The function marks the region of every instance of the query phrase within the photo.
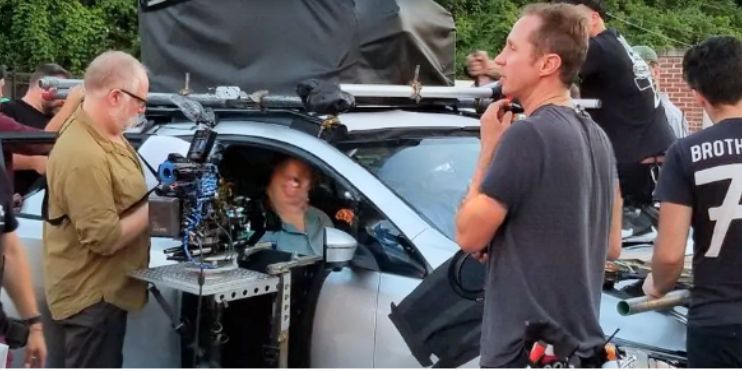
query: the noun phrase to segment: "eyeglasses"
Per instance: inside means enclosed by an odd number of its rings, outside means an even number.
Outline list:
[[[139,97],[139,96],[124,89],[117,89],[119,90],[125,94],[137,100],[140,108],[146,108],[147,104],[147,100],[143,98]]]

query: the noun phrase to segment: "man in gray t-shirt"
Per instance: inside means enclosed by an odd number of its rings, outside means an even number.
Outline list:
[[[528,6],[509,35],[506,47],[495,60],[503,68],[503,94],[520,100],[528,117],[511,125],[512,113],[503,111],[508,101],[500,101],[490,106],[481,121],[482,150],[470,190],[457,215],[457,241],[462,248],[488,263],[481,345],[481,365],[487,367],[524,367],[527,362],[523,338],[526,321],[551,321],[580,342],[580,356],[601,345],[605,339],[598,320],[605,259],[617,257],[620,251],[620,222],[621,206],[612,148],[606,134],[581,110],[572,108],[568,90],[587,51],[587,31],[573,26],[585,21],[573,6],[562,4]]]

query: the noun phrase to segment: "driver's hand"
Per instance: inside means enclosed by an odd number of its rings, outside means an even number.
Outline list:
[[[336,214],[335,215],[335,219],[339,221],[342,221],[350,225],[354,224],[353,223],[353,220],[355,216],[353,211],[349,208],[345,208],[338,210]]]

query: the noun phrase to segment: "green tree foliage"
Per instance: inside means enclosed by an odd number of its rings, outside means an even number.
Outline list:
[[[631,44],[643,44],[648,45],[660,51],[672,48],[685,48],[713,35],[735,35],[742,38],[742,1],[736,0],[605,0],[609,16],[607,20],[608,26],[618,29]],[[443,6],[452,12],[457,25],[457,71],[459,76],[464,76],[465,56],[474,49],[487,50],[492,58],[501,50],[510,28],[518,17],[519,12],[523,5],[533,2],[528,0],[436,0]]]
[[[98,1],[62,0],[0,0],[0,62],[18,71],[31,71],[40,63],[55,62],[78,74],[82,72],[91,59],[100,52],[110,49],[119,49],[138,54],[139,44],[137,28],[137,15],[136,0],[102,0]]]
[[[93,57],[104,50],[113,49],[125,50],[135,55],[139,55],[139,40],[137,24],[137,0],[0,0],[0,63],[20,71],[31,71],[37,64],[52,61],[58,63],[79,74]],[[742,38],[742,0],[605,0],[610,14],[607,25],[619,29],[632,44],[648,44],[659,51],[669,48],[684,48],[712,35],[731,34]],[[452,13],[457,25],[457,57],[458,75],[463,76],[464,61],[467,54],[476,49],[487,50],[492,57],[499,52],[522,7],[535,0],[436,0]]]

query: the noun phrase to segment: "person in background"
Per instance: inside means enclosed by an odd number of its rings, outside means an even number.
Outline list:
[[[686,246],[689,230],[693,227],[693,283],[687,325],[687,357],[690,368],[742,368],[742,78],[742,40],[729,36],[711,37],[688,50],[683,59],[683,74],[696,100],[712,120],[713,126],[679,140],[668,150],[666,162],[661,171],[655,198],[660,202],[659,233],[654,249],[651,273],[644,282],[644,292],[651,297],[660,297],[673,289],[684,267]]]
[[[28,337],[26,342],[25,367],[45,367],[47,351],[40,315],[35,297],[31,275],[31,270],[25,248],[16,232],[18,225],[12,206],[12,193],[5,171],[0,168],[0,268],[0,282],[16,308],[29,330]],[[5,342],[5,330],[8,320],[0,304],[0,337]]]
[[[34,159],[33,164],[37,164],[37,162],[43,161],[45,167],[45,155],[50,151],[50,146],[42,145],[14,144],[10,144],[4,143],[2,151],[6,176],[11,184],[11,193],[13,188],[14,168],[14,155],[21,154]],[[40,130],[21,124],[1,113],[0,114],[0,132],[28,133],[39,132]],[[21,199],[20,195],[14,193],[13,197],[14,201],[13,206],[17,209],[20,205]]]
[[[0,105],[0,112],[20,123],[43,131],[64,102],[63,100],[48,100],[44,98],[45,90],[40,87],[38,83],[42,78],[48,77],[67,78],[71,76],[68,71],[56,64],[51,63],[40,65],[30,77],[28,90],[22,98],[13,100]],[[13,162],[15,173],[13,177],[15,194],[25,195],[46,171],[47,156],[28,156],[20,154],[13,154]]]
[[[468,76],[474,80],[474,86],[483,86],[498,81],[500,77],[500,68],[489,57],[486,51],[479,50],[471,53],[467,56],[467,64],[466,71]]]
[[[49,100],[44,98],[46,90],[42,89],[39,85],[39,80],[46,77],[68,78],[72,75],[58,64],[49,63],[38,66],[30,78],[29,82],[29,86],[25,94],[22,98],[13,100],[0,105],[0,111],[6,115],[25,125],[43,130],[54,115],[62,105],[63,100]]]
[[[603,0],[551,0],[555,2],[573,4],[589,19],[591,37],[587,57],[580,70],[579,85],[581,98],[601,100],[601,108],[590,111],[590,115],[606,133],[610,139],[615,153],[622,195],[628,205],[635,207],[651,205],[654,186],[653,174],[664,160],[664,154],[667,149],[676,139],[669,125],[649,66],[634,51],[622,35],[614,29],[606,28],[605,19],[607,14]]]
[[[688,123],[683,112],[671,101],[667,93],[660,92],[661,102],[663,107],[669,124],[677,138],[681,138],[688,135]],[[661,69],[659,65],[658,57],[655,51],[649,47],[644,45],[638,45],[631,48],[648,64],[651,69],[654,81],[658,90],[661,76]]]

